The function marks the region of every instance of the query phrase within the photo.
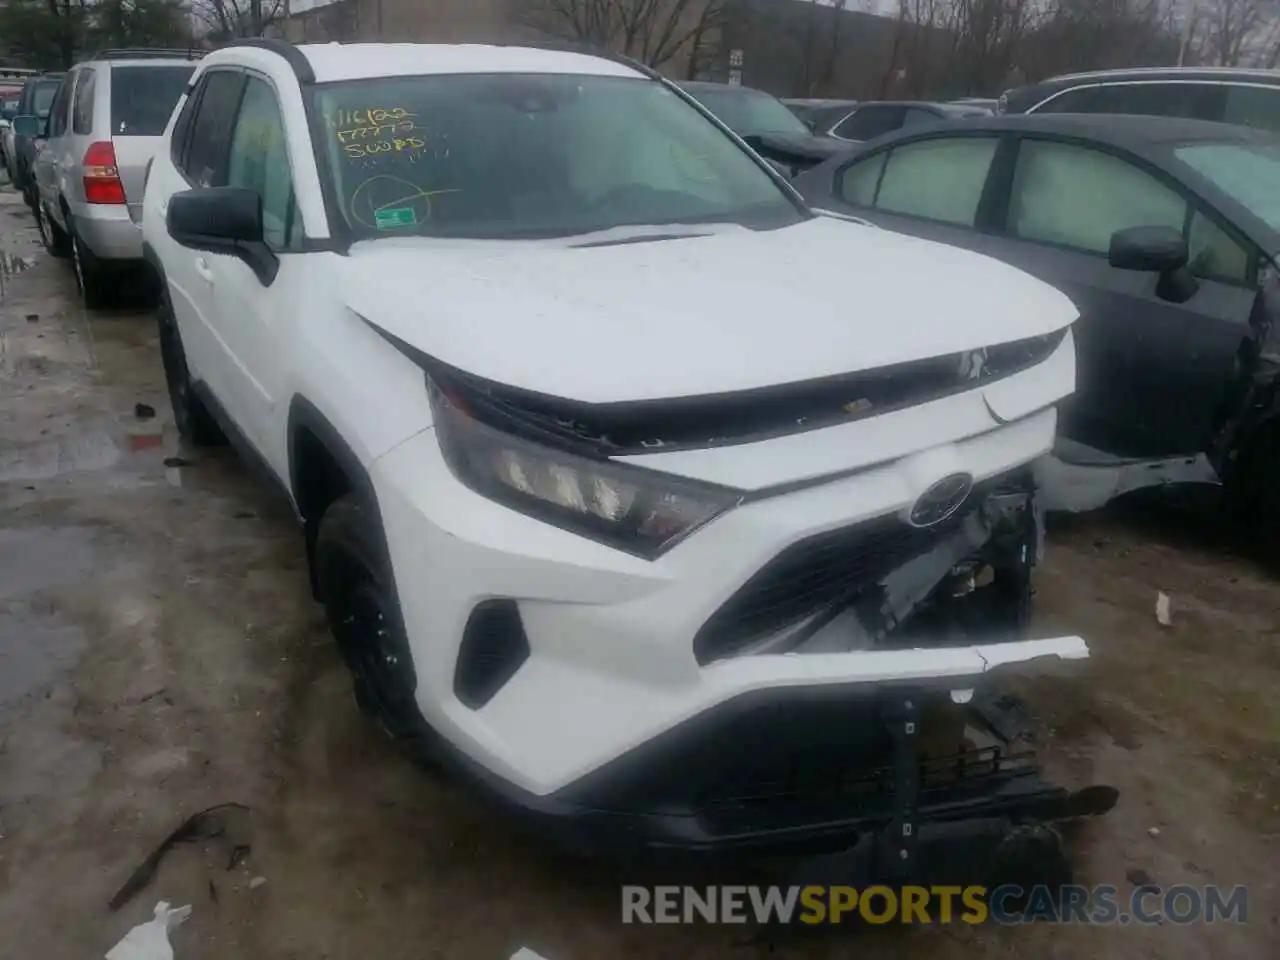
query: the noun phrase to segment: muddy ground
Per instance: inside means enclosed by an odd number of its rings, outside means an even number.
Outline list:
[[[463,792],[408,765],[356,714],[341,665],[305,585],[302,549],[295,529],[231,455],[198,455],[189,466],[165,466],[178,449],[164,396],[154,323],[144,311],[87,314],[75,303],[70,269],[38,251],[31,218],[8,187],[0,192],[0,232],[6,253],[0,320],[0,958],[98,958],[161,897],[195,910],[173,938],[179,960],[336,958],[504,960],[524,944],[555,960],[608,958],[901,957],[1275,957],[1280,857],[1280,589],[1262,570],[1227,553],[1212,528],[1192,528],[1180,515],[1122,510],[1056,528],[1039,582],[1040,631],[1077,631],[1092,643],[1094,658],[1069,675],[1023,681],[1022,690],[1039,713],[1049,767],[1069,784],[1111,783],[1122,792],[1118,807],[1079,835],[1073,852],[1081,879],[1128,888],[1145,874],[1159,884],[1248,884],[1251,894],[1248,926],[847,928],[768,946],[735,927],[622,927],[617,887],[630,873],[568,862],[515,834]],[[180,848],[165,861],[151,887],[113,915],[105,903],[142,856],[189,813],[231,800],[253,808],[247,822],[233,828],[253,845],[247,862],[229,871],[223,846]],[[1158,589],[1172,597],[1173,626],[1160,627],[1153,612]],[[154,420],[136,416],[139,402],[155,408]]]

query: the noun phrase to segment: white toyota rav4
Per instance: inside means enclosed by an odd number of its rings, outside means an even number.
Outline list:
[[[1062,793],[993,759],[955,716],[988,671],[1040,658],[1086,658],[1080,637],[1026,638],[1031,574],[1041,548],[1032,463],[1052,446],[1057,404],[1074,389],[1073,304],[1056,290],[991,258],[858,224],[813,216],[772,168],[680,90],[632,62],[553,48],[287,43],[257,39],[220,49],[202,59],[149,171],[143,220],[147,257],[162,276],[161,348],[178,427],[189,443],[233,440],[285,488],[304,527],[314,587],[355,677],[358,701],[393,735],[429,747],[569,843],[754,850],[841,844],[894,823],[900,845],[933,820],[1041,809]],[[920,777],[920,755],[987,763],[942,792]]]

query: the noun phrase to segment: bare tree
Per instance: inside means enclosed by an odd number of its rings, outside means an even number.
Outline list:
[[[666,65],[682,53],[689,55],[690,63],[685,73],[696,72],[715,56],[730,0],[528,0],[523,6],[522,18],[526,24],[545,33],[624,54],[655,68]]]
[[[192,11],[197,20],[203,24],[214,39],[225,40],[236,38],[260,36],[266,28],[283,19],[286,14],[285,0],[193,0]]]
[[[806,8],[798,26],[797,46],[799,53],[801,94],[807,98],[825,91],[832,80],[841,49],[847,0],[805,0]]]
[[[1188,15],[1192,20],[1191,37],[1188,46],[1200,60],[1220,66],[1238,66],[1254,62],[1257,58],[1269,59],[1270,50],[1265,49],[1277,19],[1274,0],[1202,0],[1193,5]]]

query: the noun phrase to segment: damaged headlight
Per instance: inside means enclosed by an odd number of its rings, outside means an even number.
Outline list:
[[[435,429],[446,463],[459,481],[478,493],[528,515],[646,559],[655,559],[688,535],[742,500],[742,492],[602,460],[589,459],[513,436],[481,422],[464,409],[465,403],[452,399],[433,382],[429,382]]]

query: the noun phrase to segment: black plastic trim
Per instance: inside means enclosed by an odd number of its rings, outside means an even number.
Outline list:
[[[482,708],[513,678],[530,656],[531,650],[516,601],[508,598],[483,600],[473,608],[464,630],[455,666],[453,689],[460,702],[474,710]]]
[[[871,378],[891,375],[894,366],[738,391],[647,400],[595,403],[577,401],[490,381],[436,359],[362,316],[368,325],[434,379],[489,398],[486,406],[552,410],[560,420],[609,421],[592,432],[606,434],[633,429],[637,420],[674,423],[720,406],[779,405],[816,391],[831,392],[846,391],[849,397],[866,396],[856,391]],[[785,427],[767,427],[754,432],[698,441],[673,441],[651,446],[618,443],[539,428],[532,413],[522,428],[515,417],[504,416],[501,428],[543,445],[558,446],[582,456],[604,459],[623,456],[742,445],[828,428],[927,403],[972,390],[1022,372],[1047,360],[1058,348],[1070,329],[1069,325],[1047,334],[988,347],[989,352],[1024,346],[1037,348],[1031,359],[1015,361],[982,381],[958,381],[944,388],[915,394],[900,402],[883,404],[843,415],[808,416],[802,424],[790,420]],[[945,356],[906,362],[901,367],[916,367],[949,359]]]

